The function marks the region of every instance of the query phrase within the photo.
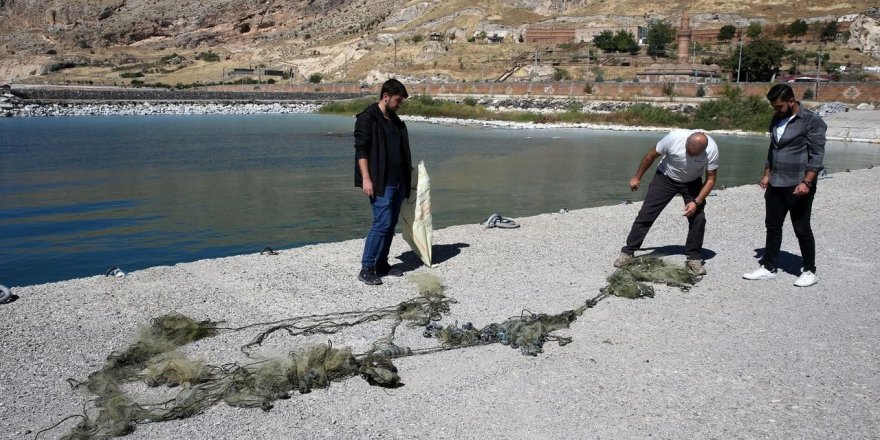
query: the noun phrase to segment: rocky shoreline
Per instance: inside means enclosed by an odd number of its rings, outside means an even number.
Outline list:
[[[208,102],[88,102],[86,103],[28,103],[5,110],[7,117],[43,117],[66,116],[134,116],[169,115],[194,115],[211,114],[234,115],[265,114],[291,114],[314,113],[320,108],[321,104],[312,102],[272,103]]]
[[[146,91],[143,99],[98,100],[94,99],[25,99],[7,90],[0,97],[0,117],[105,116],[201,115],[208,114],[235,115],[264,114],[293,114],[316,113],[324,102],[340,99],[349,99],[353,96],[334,96],[316,95],[294,100],[273,99],[257,94],[242,94],[238,96],[225,96],[221,99],[208,99],[193,92],[171,92],[167,95],[160,91]],[[476,103],[494,111],[526,111],[546,114],[566,111],[576,107],[583,112],[606,113],[624,110],[638,102],[614,101],[581,101],[569,99],[504,98],[478,98]],[[851,112],[843,103],[829,103],[821,107],[830,111],[822,115],[829,126],[828,139],[834,141],[880,143],[880,134],[871,121],[878,110],[858,110]],[[474,120],[440,117],[404,116],[404,120],[442,124],[481,126],[511,129],[578,128],[619,131],[666,131],[668,127],[584,123],[545,123]],[[687,102],[651,102],[652,105],[687,114],[696,110],[697,106]],[[713,133],[742,136],[761,135],[767,134],[735,130],[714,130]],[[158,99],[159,95],[179,99]],[[192,99],[181,99],[188,96]],[[254,99],[258,96],[265,99]]]

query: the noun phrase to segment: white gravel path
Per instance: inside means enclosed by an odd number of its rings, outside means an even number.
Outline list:
[[[877,438],[880,429],[880,241],[880,168],[836,174],[820,182],[813,217],[818,250],[819,285],[804,289],[793,287],[800,254],[790,225],[786,225],[781,263],[786,272],[774,281],[743,281],[741,274],[756,267],[755,250],[764,247],[762,191],[755,185],[728,189],[709,199],[706,245],[708,276],[688,293],[658,286],[656,298],[637,300],[610,298],[591,309],[564,334],[574,339],[568,346],[547,345],[539,357],[527,357],[508,347],[495,345],[396,360],[405,386],[389,390],[370,386],[358,377],[278,403],[270,412],[219,405],[191,419],[138,426],[129,439],[355,438],[664,439],[745,438],[812,439]],[[282,250],[278,256],[246,255],[136,271],[123,278],[94,277],[13,289],[19,300],[0,306],[0,438],[32,438],[35,432],[81,410],[87,395],[71,391],[64,379],[81,378],[102,366],[105,355],[132,342],[137,326],[172,310],[200,319],[224,320],[231,326],[296,316],[396,304],[415,295],[416,289],[406,278],[386,278],[386,285],[372,288],[355,281],[362,239]],[[521,229],[501,230],[466,224],[434,232],[437,267],[413,269],[438,274],[458,303],[444,322],[472,321],[477,327],[528,311],[553,313],[576,307],[599,292],[640,205],[636,203],[520,218]],[[672,261],[681,262],[686,226],[674,201],[654,226],[645,246],[666,249]],[[217,364],[242,358],[237,348],[254,335],[228,334],[187,346],[186,352]],[[376,325],[333,335],[334,344],[364,349],[386,329]],[[421,347],[431,343],[418,329],[400,331],[401,342]],[[298,347],[307,341],[278,337],[272,343],[278,350]],[[58,438],[73,424],[71,420],[44,438]],[[407,250],[398,236],[391,252],[395,257]]]

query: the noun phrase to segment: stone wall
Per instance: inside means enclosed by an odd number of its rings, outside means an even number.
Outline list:
[[[565,98],[569,97],[599,100],[669,100],[663,89],[666,83],[632,82],[607,82],[595,83],[569,82],[462,83],[406,84],[410,95],[428,94],[437,96],[447,94],[464,94],[486,96],[504,95],[518,97],[538,97]],[[855,104],[862,103],[880,103],[880,82],[830,82],[820,84],[817,97],[812,100],[827,102],[836,101]],[[363,86],[355,84],[325,84],[267,85],[261,86],[264,92],[271,91],[289,93],[341,93],[378,95],[381,85]],[[706,99],[721,96],[725,86],[736,86],[736,83],[696,84],[692,83],[673,83],[674,98],[696,98],[698,90],[702,85]],[[739,83],[740,87],[746,95],[764,96],[773,83]],[[805,91],[809,89],[816,95],[816,83],[790,83],[799,99],[803,97]],[[218,86],[210,89],[220,91],[246,90],[249,86]]]
[[[153,101],[167,102],[176,101],[225,101],[236,102],[279,101],[308,101],[315,100],[324,101],[356,98],[362,95],[359,89],[355,92],[318,92],[304,88],[297,90],[254,90],[254,85],[243,89],[215,90],[178,90],[156,89],[87,89],[65,88],[16,88],[12,92],[21,99],[40,101],[62,100],[67,101]]]
[[[606,82],[597,83],[571,82],[462,83],[406,84],[410,95],[427,94],[436,96],[445,95],[476,95],[482,97],[516,97],[571,98],[608,101],[642,100],[647,101],[691,100],[700,101],[697,97],[698,89],[703,86],[704,99],[722,96],[725,84]],[[322,101],[378,96],[381,85],[362,86],[356,83],[342,84],[311,84],[216,86],[197,90],[155,90],[133,89],[95,90],[71,89],[17,89],[13,92],[19,97],[30,100],[86,100],[215,101],[298,101],[317,100]],[[798,99],[802,99],[807,89],[814,93],[813,101],[828,102],[836,101],[852,104],[867,103],[880,104],[880,82],[832,82],[819,84],[817,96],[815,83],[789,83],[794,89]],[[744,94],[763,97],[772,83],[739,83]],[[663,88],[667,84],[672,84],[673,97],[666,95]],[[737,83],[726,83],[728,87]]]

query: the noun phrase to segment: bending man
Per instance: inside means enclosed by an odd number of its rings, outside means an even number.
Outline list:
[[[619,257],[614,263],[614,267],[621,267],[629,262],[640,247],[652,225],[666,206],[676,195],[681,194],[685,203],[683,215],[688,219],[689,227],[686,243],[687,268],[697,275],[706,274],[701,255],[706,221],[704,211],[705,201],[715,184],[717,173],[719,152],[716,142],[704,132],[696,130],[674,130],[668,134],[645,154],[635,174],[630,180],[629,184],[632,191],[636,191],[639,187],[643,176],[657,158],[663,156],[655,175],[650,184],[643,204],[635,220]],[[705,172],[705,184],[701,179]]]

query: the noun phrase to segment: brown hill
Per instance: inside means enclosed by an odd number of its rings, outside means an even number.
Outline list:
[[[530,27],[585,27],[595,25],[641,25],[654,18],[675,21],[683,9],[679,3],[660,4],[631,0],[516,0],[482,1],[440,0],[427,1],[385,0],[204,0],[193,2],[160,0],[0,0],[0,82],[88,82],[104,84],[129,84],[132,80],[150,83],[184,84],[229,81],[253,74],[279,81],[302,81],[315,73],[333,81],[376,81],[390,74],[435,80],[494,79],[510,66],[513,58],[535,50],[539,46],[519,42]],[[864,11],[875,0],[859,0],[843,3],[814,0],[800,0],[795,9],[790,1],[761,0],[695,0],[687,6],[694,27],[719,27],[725,24],[745,25],[754,20],[770,26],[799,18],[820,22]],[[501,44],[479,44],[466,41],[481,33],[505,37]]]

